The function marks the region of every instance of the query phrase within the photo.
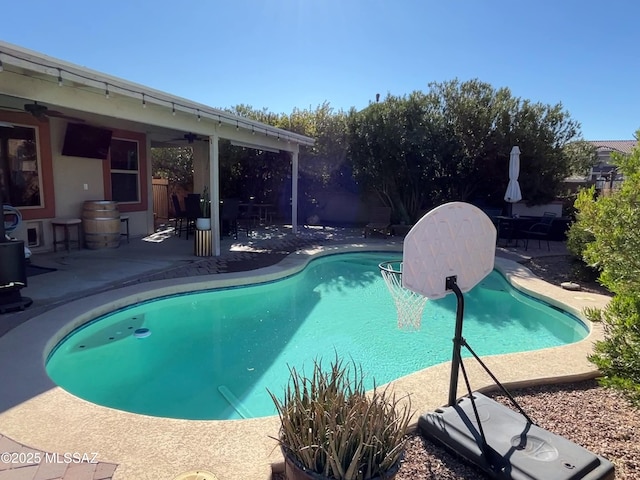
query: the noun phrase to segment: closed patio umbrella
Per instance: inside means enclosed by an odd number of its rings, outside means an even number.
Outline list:
[[[520,165],[520,150],[518,146],[513,146],[513,147],[510,153],[509,172],[509,181],[506,192],[504,197],[505,201],[509,202],[511,205],[521,200],[522,196],[518,180]]]

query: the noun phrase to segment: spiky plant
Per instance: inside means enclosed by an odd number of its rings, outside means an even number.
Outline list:
[[[323,370],[321,360],[314,360],[312,376],[308,377],[294,368],[290,368],[290,377],[282,402],[269,390],[281,421],[280,435],[276,440],[280,443],[284,454],[298,466],[330,479],[345,480],[364,480],[376,478],[388,478],[396,472],[405,449],[407,427],[411,415],[409,401],[402,403],[388,389],[380,390],[374,387],[373,392],[367,394],[364,387],[362,369],[353,362],[346,364],[337,355],[327,371]]]

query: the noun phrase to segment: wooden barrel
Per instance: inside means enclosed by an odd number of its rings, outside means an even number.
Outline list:
[[[113,201],[85,201],[83,205],[82,220],[86,247],[90,249],[117,248],[120,242],[120,215],[117,202]]]

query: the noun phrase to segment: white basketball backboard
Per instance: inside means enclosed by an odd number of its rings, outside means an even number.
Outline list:
[[[446,277],[456,276],[456,283],[463,293],[467,292],[493,270],[495,257],[496,231],[494,224],[482,210],[470,204],[462,202],[452,202],[440,206],[432,210],[419,220],[406,236],[403,249],[402,283],[404,287],[432,299],[441,298],[452,291],[446,289]]]

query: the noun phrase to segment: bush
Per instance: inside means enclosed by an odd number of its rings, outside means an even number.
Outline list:
[[[606,337],[605,341],[597,342],[594,349],[594,354],[588,358],[606,375],[600,382],[604,385],[617,388],[625,391],[633,402],[640,405],[640,297],[615,296],[607,308],[600,312],[598,318],[593,319],[602,321]]]
[[[593,233],[588,228],[585,221],[580,221],[581,217],[578,209],[575,214],[577,221],[571,224],[567,232],[567,241],[566,245],[569,252],[572,256],[584,262],[584,255],[587,245],[595,240]],[[578,195],[576,199],[576,206],[581,205],[593,198],[594,193],[594,189],[592,186],[590,189],[582,190]]]
[[[604,310],[589,312],[591,319],[602,321],[606,339],[596,343],[594,353],[588,358],[604,373],[603,384],[619,388],[627,392],[634,402],[640,403],[640,259],[637,254],[640,249],[640,147],[636,147],[630,156],[614,155],[614,160],[625,179],[620,188],[609,195],[594,199],[592,191],[581,192],[576,200],[577,220],[571,229],[571,250],[582,256],[589,265],[596,266],[600,271],[599,281],[615,295]]]

